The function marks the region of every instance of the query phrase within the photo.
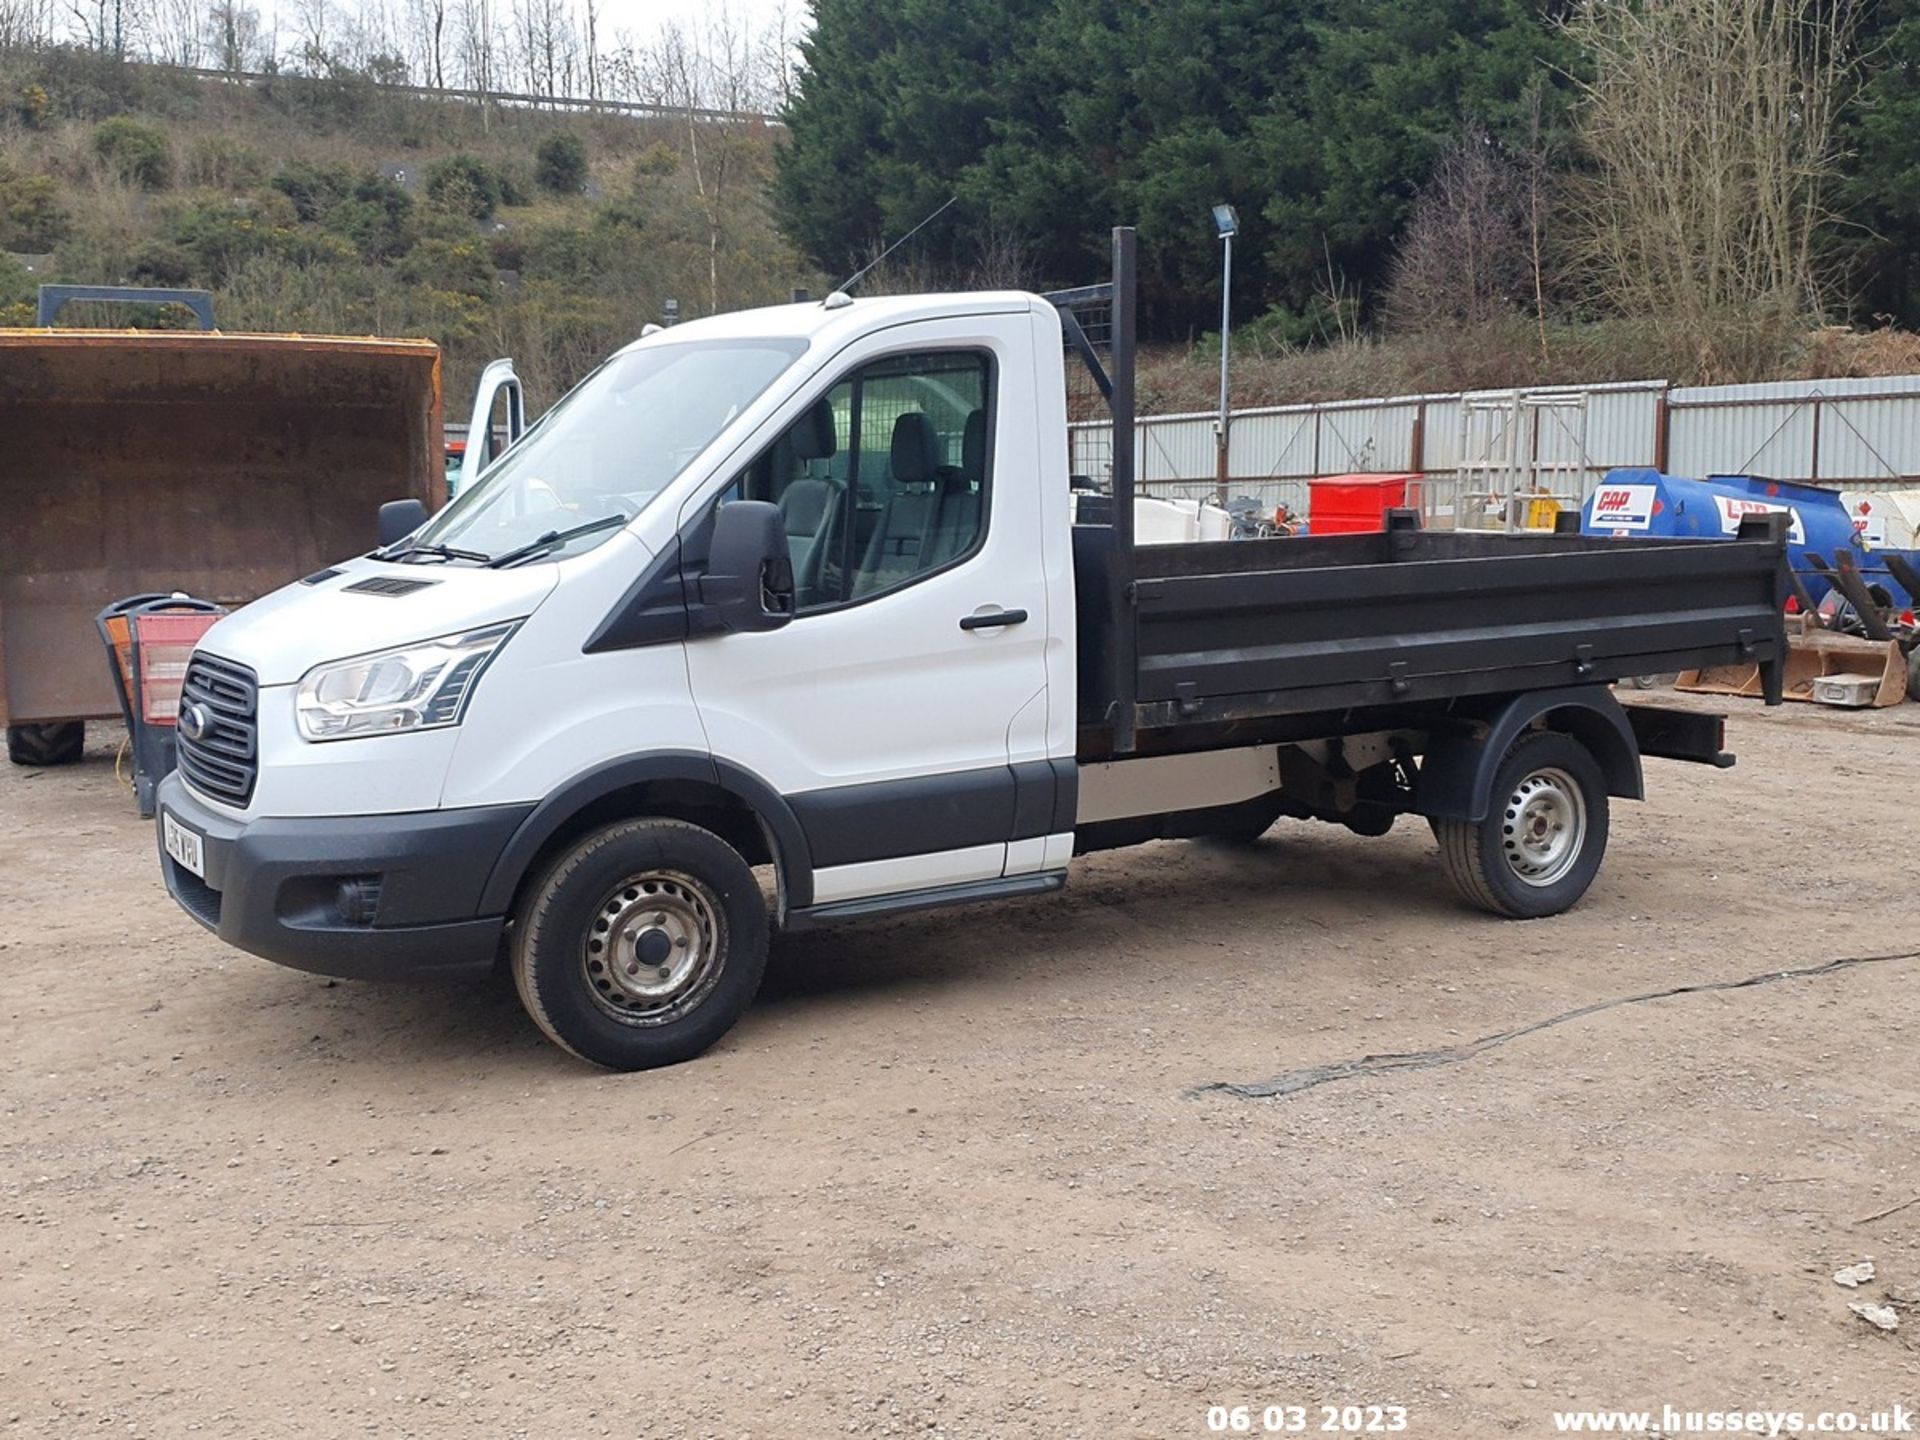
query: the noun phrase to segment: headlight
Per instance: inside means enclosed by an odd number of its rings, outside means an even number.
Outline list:
[[[520,622],[510,623],[322,665],[309,672],[299,683],[296,708],[299,730],[306,740],[317,741],[445,727],[458,724],[482,670]]]

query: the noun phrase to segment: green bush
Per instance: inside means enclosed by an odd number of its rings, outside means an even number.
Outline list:
[[[433,164],[428,171],[427,192],[430,200],[448,210],[467,215],[476,220],[488,220],[500,205],[514,203],[509,184],[497,168],[471,155],[462,153],[447,157]]]
[[[164,190],[171,184],[173,169],[172,158],[166,135],[156,128],[125,117],[116,117],[103,122],[94,129],[91,142],[95,153],[106,166],[125,181],[148,191]]]
[[[520,271],[525,268],[530,238],[528,234],[518,229],[503,229],[488,238],[488,246],[493,265],[497,270]]]
[[[129,65],[113,54],[78,45],[55,45],[33,53],[31,82],[48,96],[47,106],[41,111],[42,119],[58,116],[76,119],[92,119],[123,113],[137,106],[142,97],[141,88],[149,67]]]
[[[681,162],[678,152],[664,142],[656,141],[648,146],[634,162],[632,180],[637,187],[647,181],[673,175],[679,170]]]
[[[154,241],[143,247],[134,259],[130,273],[134,283],[170,287],[180,287],[190,285],[195,278],[193,255],[182,245],[165,241]]]
[[[191,258],[194,273],[210,283],[223,283],[246,258],[271,250],[296,227],[295,205],[283,194],[271,191],[256,196],[238,197],[205,194],[183,204],[174,216],[170,231],[171,242]]]
[[[67,239],[71,229],[70,216],[61,198],[59,184],[46,174],[22,174],[10,171],[0,159],[0,249],[32,253],[50,251]]]
[[[559,132],[549,136],[541,142],[536,151],[536,181],[541,188],[556,195],[578,194],[584,189],[588,175],[588,156],[584,141],[573,132]]]
[[[578,285],[590,283],[599,269],[597,249],[590,234],[582,230],[564,226],[552,226],[530,233],[525,244],[525,256],[521,269],[526,277]]]
[[[213,134],[196,139],[188,148],[183,174],[186,185],[233,190],[255,189],[266,181],[268,172],[267,158],[254,146],[222,134]]]
[[[413,242],[410,223],[413,207],[412,198],[401,186],[371,171],[356,182],[350,197],[335,204],[324,219],[325,229],[352,242],[359,254],[369,261],[393,260],[406,252]]]
[[[32,301],[36,295],[36,288],[33,276],[11,255],[0,249],[0,308]]]
[[[477,238],[456,242],[432,238],[421,240],[407,255],[400,265],[401,279],[429,291],[462,296],[475,301],[484,301],[491,295],[493,284],[493,265],[487,247]]]
[[[504,165],[495,168],[495,173],[499,184],[501,205],[508,207],[526,206],[532,202],[525,173],[515,166]]]
[[[347,166],[300,162],[284,167],[272,177],[271,186],[291,200],[300,221],[311,222],[323,220],[333,207],[351,194],[355,183],[352,171]]]
[[[16,104],[16,112],[22,125],[29,129],[37,129],[46,123],[51,106],[51,99],[45,87],[37,82],[30,81],[20,87]]]
[[[642,229],[645,223],[643,208],[637,199],[616,199],[604,200],[593,212],[592,222],[596,231],[619,231],[636,232]]]
[[[347,236],[305,226],[297,226],[274,234],[270,253],[297,265],[310,268],[314,273],[332,273],[337,284],[350,285],[357,275],[386,274],[383,267],[366,265],[358,246]],[[253,258],[245,264],[255,263]]]

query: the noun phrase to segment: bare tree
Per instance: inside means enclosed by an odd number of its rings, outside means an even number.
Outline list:
[[[750,36],[744,23],[737,19],[724,2],[709,12],[703,58],[711,106],[732,111],[747,109],[755,87],[757,65]]]
[[[1521,176],[1525,191],[1527,251],[1538,343],[1543,363],[1548,358],[1546,260],[1546,232],[1549,190],[1553,169],[1543,122],[1544,84],[1537,76],[1528,86],[1524,98],[1527,109],[1528,124],[1526,149],[1520,159]]]
[[[1530,191],[1521,167],[1497,148],[1483,129],[1469,125],[1445,151],[1416,203],[1392,263],[1384,303],[1388,321],[1397,328],[1414,331],[1483,324],[1512,309],[1530,287]]]
[[[447,87],[446,55],[450,16],[448,0],[410,0],[407,15],[409,50],[417,67],[420,83],[439,90]]]
[[[1033,287],[1038,262],[1035,248],[1028,237],[1012,225],[991,217],[975,228],[971,238],[972,258],[961,281],[964,289],[1025,289]]]
[[[199,67],[205,62],[208,34],[201,0],[150,0],[146,19],[147,53],[158,62],[186,67]]]
[[[572,17],[565,0],[513,0],[513,29],[522,88],[531,95],[553,97],[574,92],[578,62],[578,45]]]
[[[332,0],[297,0],[291,15],[295,41],[294,57],[301,67],[315,73],[325,72],[334,60],[336,10]]]
[[[207,52],[217,67],[230,74],[259,69],[271,49],[263,39],[259,11],[239,0],[215,0],[205,16]]]
[[[766,105],[784,112],[792,103],[797,75],[797,59],[798,29],[786,0],[781,0],[764,25],[760,38],[759,68],[761,73],[760,89]]]
[[[0,0],[0,52],[35,47],[51,42],[55,27],[52,0]]]
[[[1822,202],[1838,161],[1834,121],[1851,85],[1854,0],[1582,0],[1567,25],[1590,59],[1590,77],[1583,81],[1582,141],[1596,168],[1591,183],[1578,194],[1581,252],[1599,298],[1611,309],[1636,317],[1666,317],[1695,339],[1703,373],[1729,375],[1751,364],[1754,334],[1819,315],[1824,297],[1815,241],[1828,214]]]
[[[599,9],[597,0],[583,0],[585,67],[588,98],[597,103],[601,97],[599,54]]]
[[[101,53],[121,57],[126,55],[130,15],[126,0],[68,0],[68,9],[84,45]]]
[[[483,127],[487,124],[489,113],[487,97],[498,88],[494,30],[495,18],[491,0],[457,0],[456,18],[459,31],[459,56],[464,86],[479,94]]]
[[[691,170],[706,229],[710,312],[718,311],[718,259],[721,237],[719,210],[720,193],[724,180],[724,156],[716,174],[703,158],[701,143],[702,126],[697,112],[704,98],[705,58],[684,28],[674,22],[662,28],[658,49],[658,61],[664,83],[664,100],[683,111]]]
[[[683,122],[688,166],[705,232],[709,311],[718,311],[720,304],[720,255],[726,239],[730,186],[737,168],[738,142],[723,126],[715,126],[705,110],[747,108],[754,84],[755,47],[747,30],[733,21],[723,5],[711,18],[704,36],[697,36],[678,23],[664,25],[645,63],[642,87],[653,92],[645,97],[679,112]]]

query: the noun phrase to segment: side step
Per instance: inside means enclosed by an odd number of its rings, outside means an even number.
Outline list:
[[[1060,891],[1066,883],[1066,871],[1047,872],[883,895],[808,907],[787,913],[781,928],[788,932],[801,931],[894,914]]]

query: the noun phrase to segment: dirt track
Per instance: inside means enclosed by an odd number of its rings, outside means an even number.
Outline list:
[[[1564,1407],[1862,1409],[1920,1405],[1920,1302],[1885,1336],[1848,1313],[1849,1299],[1920,1296],[1920,1204],[1859,1224],[1920,1190],[1920,958],[1861,964],[1816,977],[1619,1006],[1430,1070],[1344,1079],[1273,1100],[1195,1089],[1390,1051],[1446,1048],[1603,999],[1849,957],[1920,951],[1920,705],[1862,717],[1795,708],[1736,712],[1736,771],[1652,764],[1650,804],[1617,806],[1612,856],[1585,904],[1555,922],[1504,924],[1462,910],[1446,890],[1426,827],[1406,820],[1382,841],[1286,821],[1251,853],[1173,844],[1078,863],[1067,896],[784,941],[757,1009],[713,1055],[675,1070],[618,1078],[583,1069],[541,1040],[502,985],[454,991],[327,984],[224,949],[170,905],[102,735],[78,772],[0,771],[0,1436],[213,1435],[1202,1437],[1209,1405],[1406,1405],[1411,1436],[1546,1435]],[[1828,1274],[1869,1255],[1882,1278],[1856,1294]]]

